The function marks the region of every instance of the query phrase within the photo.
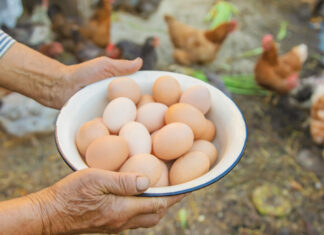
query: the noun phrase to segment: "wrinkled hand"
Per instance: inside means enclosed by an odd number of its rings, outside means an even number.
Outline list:
[[[124,60],[117,60],[111,59],[107,57],[101,57],[76,65],[67,66],[63,73],[62,78],[50,89],[52,90],[47,91],[49,96],[45,102],[40,102],[47,106],[55,108],[60,109],[71,96],[80,89],[89,84],[111,77],[131,74],[139,70],[142,66],[142,59],[138,58],[138,59],[132,61]]]
[[[97,169],[88,169],[76,172],[68,176],[51,187],[33,195],[31,195],[31,199],[39,205],[40,210],[43,222],[43,230],[45,234],[69,233],[93,233],[98,232],[113,233],[117,233],[127,229],[133,229],[141,227],[151,227],[157,224],[164,215],[169,207],[182,199],[184,195],[168,197],[153,198],[145,197],[135,197],[133,196],[141,193],[147,189],[149,185],[149,181],[146,177],[136,174],[111,172]]]

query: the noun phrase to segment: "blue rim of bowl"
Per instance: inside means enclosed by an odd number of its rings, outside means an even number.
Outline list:
[[[173,192],[159,193],[145,193],[145,192],[137,196],[148,197],[156,197],[171,196],[183,194],[195,191],[208,186],[218,181],[228,174],[239,162],[242,158],[243,154],[245,150],[248,136],[246,120],[242,112],[238,106],[233,100],[233,99],[229,97],[220,90],[235,106],[240,113],[245,127],[245,137],[242,149],[240,153],[237,157],[234,163],[224,171],[224,172],[213,179],[200,185],[186,189]],[[72,165],[66,158],[63,153],[58,143],[57,130],[57,125],[55,125],[55,143],[59,153],[63,159],[66,164],[74,171],[78,171]],[[58,115],[55,123],[57,124],[57,120],[60,114],[62,109],[61,108]],[[67,102],[63,107],[69,102],[67,100]],[[214,88],[219,89],[217,88],[213,86]]]

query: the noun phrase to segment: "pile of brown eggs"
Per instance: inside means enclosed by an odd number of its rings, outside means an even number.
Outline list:
[[[79,152],[89,167],[98,168],[106,170],[124,172],[134,172],[146,175],[150,180],[150,186],[159,187],[184,183],[194,179],[206,173],[215,162],[217,157],[217,151],[212,142],[216,134],[215,125],[205,117],[211,106],[211,100],[209,90],[203,86],[194,86],[187,89],[183,92],[177,80],[169,76],[161,76],[155,82],[152,89],[152,96],[148,94],[141,95],[141,90],[136,82],[128,78],[117,78],[108,85],[108,96],[109,102],[103,113],[103,118],[99,117],[83,124],[76,135],[76,144]]]

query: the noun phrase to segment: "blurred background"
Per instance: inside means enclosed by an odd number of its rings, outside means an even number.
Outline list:
[[[320,114],[324,107],[316,103],[315,95],[323,84],[324,43],[323,0],[236,0],[226,1],[204,0],[68,0],[0,0],[0,24],[2,29],[17,40],[67,65],[78,63],[102,55],[118,58],[144,57],[145,69],[173,71],[187,74],[210,83],[231,96],[241,109],[247,121],[249,137],[243,158],[233,171],[217,183],[191,194],[179,204],[173,207],[161,222],[154,228],[123,232],[122,234],[231,234],[250,235],[273,234],[285,235],[294,234],[324,234],[324,157],[321,146],[324,135],[324,125]],[[25,195],[51,185],[72,172],[57,152],[53,134],[55,121],[58,111],[46,108],[25,97],[0,88],[0,201]],[[235,28],[219,45],[220,49],[215,60],[207,63],[191,61],[185,64],[181,58],[173,58],[173,46],[163,17],[167,13],[185,24],[200,30],[213,30],[225,22],[234,22]],[[295,72],[291,78],[299,81],[288,90],[282,93],[270,86],[265,87],[254,68],[266,47],[264,35],[272,34],[280,55],[288,52],[300,43],[308,46],[308,56],[302,68]],[[130,48],[138,48],[136,56]],[[291,56],[286,56],[285,63],[289,63]],[[150,43],[150,38],[160,43]],[[209,52],[202,50],[201,55]]]

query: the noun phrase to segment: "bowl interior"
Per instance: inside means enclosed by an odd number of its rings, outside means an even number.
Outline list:
[[[183,90],[195,85],[203,85],[207,87],[211,94],[212,106],[207,116],[208,119],[212,120],[216,127],[217,131],[217,135],[214,143],[218,151],[218,158],[214,166],[212,166],[209,172],[199,178],[183,184],[173,186],[150,188],[142,195],[147,196],[162,196],[173,195],[193,191],[215,182],[225,175],[237,164],[240,159],[244,149],[247,135],[246,130],[246,125],[242,114],[233,101],[216,88],[200,80],[184,75],[175,73],[158,71],[141,71],[126,77],[134,79],[140,87],[143,94],[151,94],[152,86],[154,82],[159,76],[166,75],[172,76],[178,80]],[[56,143],[61,155],[68,165],[74,170],[80,170],[88,167],[82,159],[75,145],[75,137],[78,130],[82,124],[96,117],[102,116],[104,109],[108,103],[107,94],[107,86],[114,78],[95,83],[84,88],[75,94],[65,105],[60,112],[56,124]]]

